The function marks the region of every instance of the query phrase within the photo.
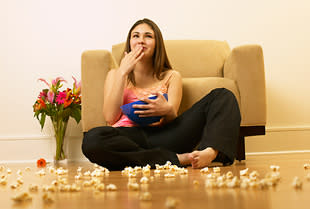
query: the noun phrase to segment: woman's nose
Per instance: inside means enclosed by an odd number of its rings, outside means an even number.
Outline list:
[[[139,37],[138,43],[144,43],[144,37]]]

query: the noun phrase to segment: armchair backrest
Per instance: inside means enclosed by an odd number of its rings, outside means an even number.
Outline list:
[[[173,68],[174,69],[180,72],[183,78],[196,77],[223,77],[223,69],[224,63],[230,52],[229,44],[225,41],[207,40],[166,40],[165,45],[169,59]],[[119,65],[125,45],[126,44],[123,43],[112,46],[112,54]]]

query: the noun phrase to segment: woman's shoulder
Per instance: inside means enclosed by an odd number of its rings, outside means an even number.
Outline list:
[[[170,70],[165,71],[163,77],[164,80],[169,79],[173,77],[180,78],[182,77],[180,73],[176,70],[172,69],[168,69]]]

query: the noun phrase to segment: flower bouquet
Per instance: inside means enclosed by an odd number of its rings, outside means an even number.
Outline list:
[[[47,89],[43,89],[40,93],[36,101],[33,106],[34,116],[39,120],[42,130],[45,124],[46,116],[49,116],[52,122],[55,134],[56,142],[56,151],[55,160],[58,161],[66,158],[63,148],[65,134],[69,118],[73,117],[78,124],[81,119],[81,82],[77,83],[76,78],[72,77],[74,81],[73,89],[68,88],[62,91],[59,89],[63,86],[61,82],[66,82],[62,77],[58,77],[49,83],[44,79],[38,79],[45,83],[48,87]]]

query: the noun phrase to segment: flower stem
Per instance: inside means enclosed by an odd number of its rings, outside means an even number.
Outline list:
[[[68,122],[67,120],[63,121],[62,118],[52,118],[53,125],[54,127],[56,142],[56,151],[55,160],[61,160],[66,158],[63,148],[64,143],[64,139],[67,126]]]

